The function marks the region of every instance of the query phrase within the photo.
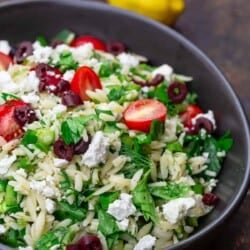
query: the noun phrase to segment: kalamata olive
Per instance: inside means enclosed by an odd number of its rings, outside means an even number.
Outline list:
[[[81,97],[74,92],[70,90],[68,91],[63,92],[61,96],[62,96],[62,104],[63,104],[69,107],[74,107],[82,104],[82,100]]]
[[[74,150],[72,145],[68,145],[61,139],[57,139],[59,140],[55,141],[53,146],[55,155],[59,158],[62,159],[66,159],[64,160],[71,161],[72,159],[74,154]]]
[[[63,80],[60,80],[56,87],[56,92],[57,94],[61,94],[66,91],[70,90],[70,83],[68,81],[61,79]]]
[[[202,201],[205,205],[209,206],[213,206],[219,201],[219,197],[216,195],[212,193],[207,193],[203,195]]]
[[[167,93],[172,102],[176,104],[180,103],[184,101],[188,93],[188,91],[186,85],[183,83],[177,82],[173,82],[175,83],[170,84],[168,88]]]
[[[78,143],[74,145],[74,154],[82,154],[86,152],[89,146],[90,142],[90,141],[89,139],[86,143],[82,138]]]
[[[38,119],[37,118],[35,111],[29,106],[22,106],[24,107],[19,107],[15,108],[14,113],[14,118],[16,121],[20,126],[24,126],[27,123],[31,123]]]
[[[67,246],[66,245],[66,250],[82,250],[78,244],[72,244]]]
[[[26,58],[31,55],[32,55],[33,51],[33,46],[31,42],[29,41],[25,41],[21,43],[17,46],[17,48],[15,52],[15,59],[17,63],[22,63],[24,60]]]
[[[133,79],[134,83],[135,83],[143,87],[157,86],[158,85],[164,80],[164,76],[160,74],[157,74],[151,81],[147,81],[145,82],[135,79]]]
[[[47,64],[43,63],[39,63],[36,67],[35,70],[36,76],[40,79],[44,78],[46,76],[46,72],[53,69],[52,68],[52,67]]]
[[[60,40],[53,40],[50,44],[50,46],[53,48],[55,48],[59,45],[64,43]]]
[[[79,245],[81,250],[102,250],[102,246],[100,240],[97,236],[93,235],[84,235],[78,242],[77,244]]]
[[[119,42],[110,42],[108,43],[107,44],[107,51],[112,54],[116,56],[126,51],[126,47],[123,43]]]
[[[213,133],[213,129],[214,130],[212,122],[208,119],[204,117],[200,117],[196,119],[194,127],[194,132],[197,134],[201,129],[205,129],[209,134]]]

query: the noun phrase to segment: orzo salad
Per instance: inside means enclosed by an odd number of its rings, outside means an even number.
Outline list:
[[[223,160],[233,143],[229,131],[220,137],[215,136],[216,121],[212,110],[203,110],[197,103],[199,99],[196,93],[191,91],[189,83],[193,78],[175,73],[172,67],[166,64],[155,66],[150,65],[145,57],[130,52],[122,42],[104,42],[96,37],[88,35],[77,36],[69,30],[62,30],[50,43],[42,36],[37,37],[34,42],[24,41],[12,47],[8,41],[0,40],[0,243],[21,250],[54,250],[58,249],[75,250],[95,249],[132,250],[164,249],[188,237],[198,226],[198,219],[212,210],[220,198],[212,192],[217,183],[217,177],[221,169]]]

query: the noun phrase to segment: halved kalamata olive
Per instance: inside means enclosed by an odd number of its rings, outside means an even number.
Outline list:
[[[175,83],[170,84],[167,91],[168,95],[172,102],[176,104],[180,103],[184,101],[188,93],[188,91],[186,85],[183,83],[177,82],[173,82]]]
[[[15,59],[17,63],[22,63],[24,60],[26,58],[31,55],[32,55],[33,50],[33,46],[31,42],[27,41],[25,41],[21,43],[17,46],[17,48],[15,52]]]
[[[56,87],[56,92],[57,94],[61,94],[66,91],[70,90],[70,83],[68,81],[61,79],[63,80],[60,80]]]
[[[158,74],[150,81],[148,81],[144,82],[136,79],[132,79],[134,83],[135,83],[143,87],[157,86],[158,85],[162,82],[163,82],[164,78],[164,76],[160,74]]]
[[[78,143],[74,145],[74,154],[82,154],[86,152],[88,148],[90,143],[90,138],[86,143],[82,138]]]
[[[35,111],[30,107],[29,106],[25,106],[23,107],[19,107],[15,108],[14,113],[14,118],[16,121],[20,126],[24,126],[27,123],[31,123],[38,119],[37,118]]]
[[[205,129],[209,134],[213,133],[213,129],[214,130],[212,122],[208,119],[204,117],[200,117],[196,119],[194,127],[194,132],[197,134],[201,129]]]
[[[70,90],[68,91],[63,92],[61,96],[62,96],[62,104],[64,104],[66,106],[70,107],[74,107],[82,104],[82,100],[81,97],[74,92]]]
[[[102,250],[102,246],[100,240],[97,236],[93,235],[84,235],[78,242],[77,244],[79,245],[81,250]]]
[[[108,43],[107,44],[107,51],[112,54],[116,56],[126,51],[126,47],[123,43],[119,42],[110,42]]]
[[[40,79],[41,79],[46,76],[46,72],[53,69],[52,68],[52,67],[47,64],[43,63],[39,63],[36,67],[35,70],[36,76]]]
[[[219,201],[219,197],[216,195],[212,193],[207,193],[203,195],[202,201],[205,205],[209,206],[213,206]]]
[[[53,149],[54,147],[54,152],[58,158],[68,160],[66,161],[71,161],[73,157],[74,153],[74,150],[72,145],[67,145],[62,139],[58,139],[58,140],[54,142]]]

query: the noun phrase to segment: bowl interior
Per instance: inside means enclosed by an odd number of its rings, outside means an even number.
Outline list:
[[[58,32],[65,28],[71,29],[79,34],[93,34],[107,41],[114,40],[122,41],[133,51],[148,57],[153,64],[159,65],[165,63],[172,65],[177,72],[193,76],[194,80],[192,84],[192,89],[198,92],[200,103],[204,110],[210,109],[214,111],[219,127],[218,133],[222,135],[225,131],[230,130],[235,141],[234,145],[225,162],[223,171],[220,176],[220,182],[215,192],[221,197],[221,201],[212,213],[204,218],[198,232],[189,239],[181,243],[177,248],[181,250],[183,246],[188,246],[198,237],[203,236],[209,231],[224,220],[240,202],[243,196],[247,186],[249,171],[249,134],[246,120],[237,98],[229,85],[215,67],[203,54],[187,41],[169,29],[159,24],[141,17],[114,9],[102,4],[73,1],[21,1],[25,3],[15,4],[14,0],[9,2],[0,4],[0,39],[6,39],[15,44],[15,43],[25,40],[34,40],[37,35],[43,35],[50,38]]]

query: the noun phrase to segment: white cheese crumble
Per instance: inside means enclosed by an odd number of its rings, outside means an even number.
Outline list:
[[[7,230],[5,226],[0,224],[0,235],[4,234]]]
[[[135,245],[134,250],[151,250],[154,246],[156,241],[156,237],[151,236],[153,235],[147,234],[149,235],[146,235],[140,239],[138,243]]]
[[[91,57],[93,52],[93,45],[91,43],[87,43],[83,45],[75,48],[73,49],[72,53],[74,60],[75,60],[81,64],[81,62],[85,59],[87,59]]]
[[[191,198],[180,198],[170,201],[164,205],[163,206],[163,212],[164,218],[172,224],[176,224],[178,221],[186,216],[188,212],[188,210],[194,207],[196,203],[195,199]]]
[[[44,46],[41,46],[39,42],[35,42],[33,45],[33,50],[34,48],[33,54],[33,58],[34,62],[39,63],[48,63],[53,50],[51,47],[47,46],[43,47]]]
[[[117,219],[115,220],[121,221],[125,219],[129,216],[134,214],[136,211],[136,209],[133,203],[132,202],[132,196],[128,194],[124,193],[123,192],[120,196],[120,199],[115,200],[113,203],[109,204],[108,210],[107,212],[111,215]]]
[[[47,198],[45,201],[45,206],[48,213],[51,214],[56,210],[56,203],[52,200]]]
[[[209,110],[207,113],[201,114],[196,115],[191,121],[194,126],[196,123],[197,119],[201,118],[205,118],[209,120],[210,121],[211,121],[214,131],[216,128],[216,122],[215,120],[213,111]]]
[[[31,189],[36,191],[42,194],[46,197],[51,198],[55,196],[56,194],[56,193],[52,187],[48,185],[47,184],[45,180],[41,181],[37,181],[33,180],[30,183],[30,187]]]
[[[40,99],[40,97],[32,92],[30,93],[29,93],[25,95],[21,96],[21,98],[24,102],[29,103],[34,106],[38,106],[37,105]]]
[[[126,231],[128,229],[129,223],[129,219],[126,218],[120,221],[116,221],[116,222],[118,226],[121,231]]]
[[[108,151],[109,141],[109,139],[105,137],[102,131],[97,131],[95,135],[94,135],[86,153],[83,155],[82,160],[83,164],[84,164],[89,167],[93,167],[99,164],[100,163],[105,163]]]
[[[173,72],[173,68],[170,66],[166,64],[163,64],[152,72],[152,76],[154,77],[158,74],[163,75],[165,79],[165,80],[170,81],[171,81],[172,76]]]
[[[12,155],[10,156],[7,155],[3,157],[0,161],[0,175],[2,175],[6,174],[11,166],[16,160],[17,157],[14,155]]]
[[[8,72],[4,71],[0,71],[0,91],[10,93],[16,93],[19,89],[18,85],[13,82],[11,76]]]
[[[133,67],[137,67],[139,65],[139,61],[138,58],[130,54],[124,53],[122,53],[117,56],[117,57],[120,63],[124,68],[128,69]]]
[[[68,70],[62,75],[64,76],[62,78],[66,81],[72,82],[70,81],[73,79],[75,72],[74,70]]]
[[[4,53],[4,54],[8,55],[11,50],[11,48],[8,41],[6,40],[0,40],[0,52]]]
[[[65,166],[69,163],[67,160],[58,158],[54,158],[53,161],[54,166],[60,168],[64,167]]]

